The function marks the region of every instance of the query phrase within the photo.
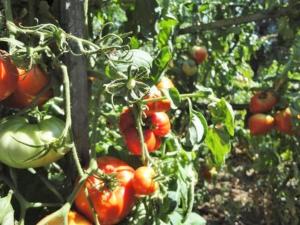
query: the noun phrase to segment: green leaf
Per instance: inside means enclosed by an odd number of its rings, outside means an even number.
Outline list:
[[[128,71],[128,67],[132,65],[133,67],[138,68],[142,67],[148,70],[151,68],[153,59],[149,53],[144,51],[140,49],[133,49],[128,51],[128,54],[121,60],[126,61],[130,63],[118,63],[116,67],[119,71],[126,72]]]
[[[171,103],[171,107],[174,109],[176,109],[179,104],[180,104],[181,100],[180,94],[178,90],[174,87],[173,88],[167,89],[165,89],[161,90],[165,96],[169,99]]]
[[[158,43],[158,48],[163,49],[161,48],[165,48],[164,47],[169,45],[169,41],[172,36],[172,32],[173,32],[175,26],[177,25],[178,21],[174,18],[169,17],[169,18],[164,19],[159,22],[158,25],[158,33],[157,37]]]
[[[211,106],[210,107],[211,112],[213,121],[215,124],[224,123],[225,126],[229,134],[232,136],[234,135],[234,112],[231,106],[226,100],[222,98],[221,100]]]
[[[193,212],[189,215],[189,216],[186,221],[183,225],[204,225],[206,224],[206,220],[198,214]]]
[[[14,212],[13,208],[11,204],[12,192],[9,192],[7,196],[2,198],[0,198],[0,224],[3,225],[14,225]]]
[[[158,55],[154,60],[153,63],[153,67],[151,72],[154,76],[154,82],[157,83],[162,73],[165,69],[167,66],[169,62],[172,58],[172,54],[169,48],[167,47],[165,47],[161,49]]]
[[[176,211],[173,212],[173,213],[168,216],[172,225],[181,225],[182,223],[182,219],[183,219],[182,215],[181,215]]]
[[[139,40],[138,41],[137,37],[134,36],[130,38],[130,45],[132,49],[136,49],[140,47]]]
[[[212,153],[217,166],[221,166],[224,163],[226,155],[230,152],[231,148],[230,141],[230,137],[226,131],[225,133],[223,129],[209,128],[207,134],[205,141],[206,144]]]
[[[300,81],[300,73],[298,72],[294,72],[293,74],[290,70],[288,74],[289,79],[291,79],[295,80]]]
[[[197,144],[201,143],[202,140],[206,133],[208,128],[207,125],[206,119],[204,118],[203,114],[199,112],[193,111],[189,125],[186,138],[186,144],[189,146],[193,146]]]

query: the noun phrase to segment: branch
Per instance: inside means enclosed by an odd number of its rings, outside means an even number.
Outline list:
[[[234,25],[238,25],[251,22],[255,22],[267,19],[272,19],[284,16],[293,15],[293,11],[297,11],[298,12],[297,6],[299,6],[299,4],[295,4],[287,7],[268,10],[258,12],[253,14],[237,17],[226,19],[220,20],[213,22],[205,24],[201,24],[196,26],[191,26],[184,28],[180,29],[178,33],[181,34],[192,33],[196,33],[207,30],[211,30],[216,29],[229,27]]]

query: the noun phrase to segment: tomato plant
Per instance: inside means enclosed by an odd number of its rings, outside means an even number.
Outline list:
[[[48,85],[49,85],[50,79],[49,75],[44,72],[38,65],[34,65],[28,72],[22,69],[18,69],[18,79],[16,89],[12,95],[3,103],[8,106],[14,108],[24,108],[30,105],[40,92]],[[37,105],[43,105],[48,99],[52,97],[53,93],[51,89],[49,89],[39,97],[37,101]]]
[[[65,125],[65,123],[59,119],[53,116],[46,116],[39,121],[35,121],[35,119],[23,117],[24,116],[16,116],[14,117],[6,118],[6,120],[1,122],[0,127],[0,161],[9,166],[16,168],[25,168],[45,166],[63,157],[68,150],[68,147],[64,145],[55,145],[54,143],[62,136]]]
[[[1,101],[6,98],[16,89],[17,83],[17,78],[18,80],[17,73],[18,75],[17,70],[9,58],[4,58],[3,55],[0,59],[0,101]]]
[[[135,201],[134,190],[132,186],[132,180],[134,176],[134,169],[124,162],[116,158],[110,157],[101,157],[97,159],[98,168],[102,172],[109,175],[113,175],[117,181],[116,183],[116,187],[109,187],[109,185],[99,178],[96,174],[89,177],[85,183],[84,187],[87,188],[91,201],[99,218],[99,222],[104,225],[111,225],[119,223],[131,210],[134,205]],[[78,209],[91,220],[93,220],[92,210],[90,208],[89,203],[86,197],[84,192],[84,188],[81,188],[75,200],[75,204]]]
[[[133,181],[133,185],[136,195],[150,195],[154,193],[158,188],[158,184],[155,180],[154,182],[155,174],[155,173],[153,169],[149,167],[140,167],[135,171]]]

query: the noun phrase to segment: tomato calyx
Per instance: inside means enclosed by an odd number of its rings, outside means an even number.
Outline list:
[[[113,173],[107,174],[100,170],[101,169],[96,169],[98,170],[94,171],[90,178],[87,179],[87,182],[91,183],[90,184],[94,183],[90,180],[92,179],[96,179],[100,181],[102,181],[93,186],[92,184],[92,187],[99,191],[105,191],[103,190],[114,191],[120,184],[117,178],[115,173]]]

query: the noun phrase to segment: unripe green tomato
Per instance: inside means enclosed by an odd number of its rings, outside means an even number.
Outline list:
[[[47,146],[61,136],[65,126],[65,123],[61,120],[52,116],[46,116],[39,122],[31,122],[25,117],[21,116],[9,117],[8,119],[0,124],[0,161],[8,166],[16,168],[31,168],[44,166],[53,162],[63,157],[63,156],[69,149],[65,146],[58,146],[54,147],[53,145]]]
[[[194,60],[188,59],[190,60],[185,60],[182,65],[182,71],[183,71],[185,75],[190,76],[191,76],[197,73],[198,69],[196,64]]]

